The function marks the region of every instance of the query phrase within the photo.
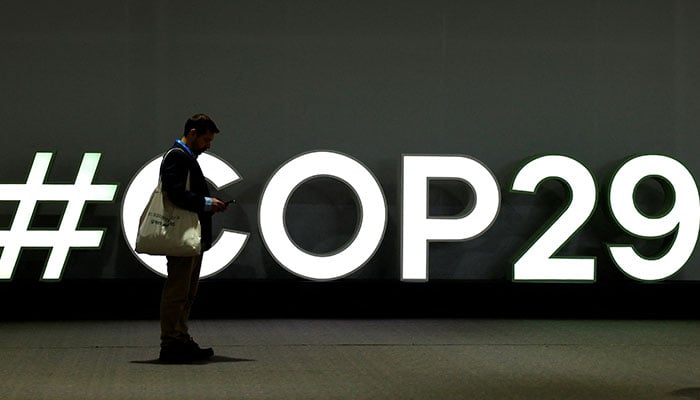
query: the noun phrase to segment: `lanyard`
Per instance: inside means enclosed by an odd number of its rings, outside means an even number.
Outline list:
[[[188,146],[183,143],[180,139],[177,139],[176,142],[182,146],[186,152],[190,154],[193,158],[197,158],[196,157]]]

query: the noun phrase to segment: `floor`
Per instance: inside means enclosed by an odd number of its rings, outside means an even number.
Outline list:
[[[700,399],[700,320],[410,319],[240,319],[236,320],[192,320],[191,332],[202,346],[213,346],[217,354],[210,362],[192,365],[163,365],[158,363],[158,322],[149,320],[125,321],[21,321],[0,323],[0,386],[3,399],[420,399]]]

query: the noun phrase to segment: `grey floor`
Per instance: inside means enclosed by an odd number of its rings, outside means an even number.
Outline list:
[[[5,399],[700,399],[700,321],[527,320],[476,320],[472,319],[404,320],[242,320],[193,320],[191,330],[201,344],[213,346],[218,355],[210,362],[196,365],[158,365],[158,321],[0,322],[0,398]]]

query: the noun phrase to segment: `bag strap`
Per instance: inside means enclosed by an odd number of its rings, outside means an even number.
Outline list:
[[[166,157],[173,151],[180,151],[186,154],[185,150],[177,147],[172,147],[174,148],[169,149],[164,155],[161,162],[161,167],[159,171],[162,170],[162,166],[164,162]],[[188,171],[185,189],[187,190],[185,191],[190,191],[190,173],[188,169]],[[158,189],[162,191],[162,181],[160,173],[159,172],[159,178]]]
[[[184,153],[185,153],[185,150],[178,147],[174,147],[170,149],[169,149],[164,155],[161,162],[161,167],[162,169],[162,164],[165,160],[165,159],[171,152],[176,151],[180,151]]]

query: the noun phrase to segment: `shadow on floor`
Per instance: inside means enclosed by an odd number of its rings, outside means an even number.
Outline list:
[[[179,365],[186,364],[189,365],[203,365],[219,363],[251,362],[256,360],[236,358],[216,355],[211,358],[207,360],[200,361],[188,363],[179,363]],[[130,361],[130,363],[137,364],[169,365],[178,365],[177,363],[166,363],[162,362],[158,359],[153,359],[151,360],[138,360]]]
[[[693,400],[700,400],[700,387],[694,387],[692,388],[685,388],[674,391],[671,394],[675,396],[682,397]]]

